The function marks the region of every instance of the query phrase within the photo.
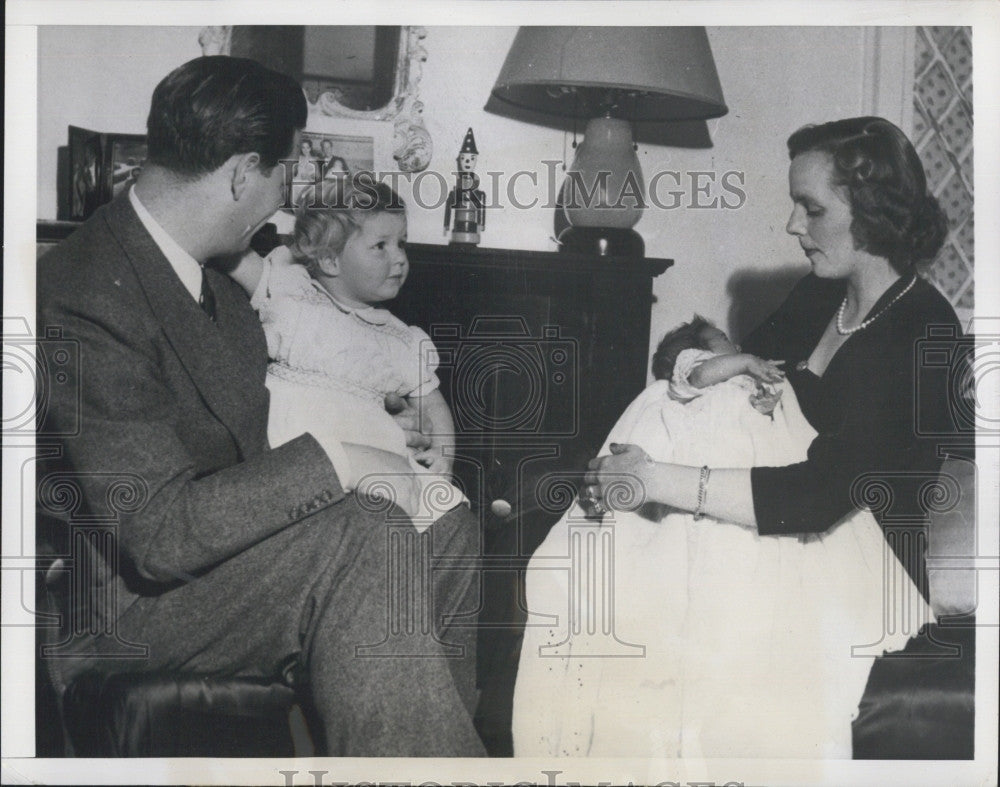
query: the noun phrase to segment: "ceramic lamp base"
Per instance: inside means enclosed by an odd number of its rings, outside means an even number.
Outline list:
[[[560,251],[600,256],[629,257],[643,257],[645,249],[642,237],[635,231],[631,229],[593,227],[579,227],[569,226],[560,233],[558,239]]]
[[[449,245],[472,246],[478,245],[480,241],[480,236],[478,232],[463,232],[455,230],[451,233],[451,237]]]

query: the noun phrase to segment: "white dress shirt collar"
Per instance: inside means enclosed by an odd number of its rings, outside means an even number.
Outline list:
[[[154,241],[164,255],[186,289],[196,301],[200,298],[203,272],[201,266],[193,257],[181,248],[153,217],[139,199],[133,186],[128,193],[130,202],[136,212],[139,219]]]

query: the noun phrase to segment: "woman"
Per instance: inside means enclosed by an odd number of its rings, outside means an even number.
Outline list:
[[[313,154],[312,140],[307,139],[302,139],[300,145],[300,151],[299,156],[294,166],[293,177],[296,181],[305,182],[311,182],[315,181],[317,172],[316,163]]]
[[[933,324],[959,330],[952,308],[934,288],[916,275],[915,267],[934,258],[947,232],[942,212],[928,192],[921,162],[900,129],[879,118],[855,118],[801,129],[788,139],[793,209],[786,230],[797,237],[812,266],[781,307],[742,344],[745,352],[784,361],[789,385],[816,434],[800,461],[776,466],[769,460],[751,468],[726,463],[724,445],[705,466],[654,460],[637,445],[617,445],[591,462],[582,496],[593,515],[653,501],[676,513],[651,526],[615,510],[613,578],[596,585],[602,599],[614,598],[604,637],[579,637],[529,618],[515,698],[515,755],[850,757],[850,716],[859,701],[872,656],[903,645],[924,612],[900,622],[903,606],[927,594],[919,533],[901,533],[897,523],[919,523],[918,491],[940,468],[934,445],[916,435],[917,407],[922,425],[947,421],[947,391],[917,385],[915,345]],[[527,579],[530,612],[557,615],[567,607],[550,604],[567,587],[545,563],[567,552],[567,526],[561,521],[534,557]],[[748,566],[736,550],[712,555],[711,533],[741,527],[749,540],[770,537],[771,557]],[[690,529],[671,527],[671,518],[685,512],[706,523],[693,544]],[[581,632],[600,631],[585,609],[571,624]],[[883,600],[887,603],[891,635],[881,634]],[[715,562],[732,567],[732,577],[722,581]],[[881,519],[883,537],[864,505]]]

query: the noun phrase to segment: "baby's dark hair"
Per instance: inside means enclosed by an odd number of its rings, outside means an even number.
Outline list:
[[[691,321],[683,324],[669,332],[661,339],[653,356],[652,365],[653,376],[658,380],[671,378],[678,355],[685,349],[705,349],[702,340],[702,331],[707,327],[712,327],[712,323],[698,315],[694,315]]]

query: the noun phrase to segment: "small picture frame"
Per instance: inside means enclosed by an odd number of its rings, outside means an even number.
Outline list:
[[[104,133],[103,157],[104,171],[103,196],[105,202],[112,200],[134,183],[138,176],[146,159],[147,147],[145,135]]]
[[[68,207],[70,220],[83,220],[90,216],[97,207],[103,203],[104,177],[102,162],[104,157],[102,135],[98,132],[69,125]]]
[[[68,165],[64,174],[66,193],[64,217],[73,221],[85,220],[101,205],[109,202],[134,183],[148,154],[145,135],[131,134],[103,133],[69,125]]]
[[[303,134],[299,148],[286,170],[290,188],[291,204],[295,206],[304,189],[323,180],[349,176],[362,172],[381,173],[396,170],[392,156],[394,126],[391,122],[364,121],[311,114]]]

